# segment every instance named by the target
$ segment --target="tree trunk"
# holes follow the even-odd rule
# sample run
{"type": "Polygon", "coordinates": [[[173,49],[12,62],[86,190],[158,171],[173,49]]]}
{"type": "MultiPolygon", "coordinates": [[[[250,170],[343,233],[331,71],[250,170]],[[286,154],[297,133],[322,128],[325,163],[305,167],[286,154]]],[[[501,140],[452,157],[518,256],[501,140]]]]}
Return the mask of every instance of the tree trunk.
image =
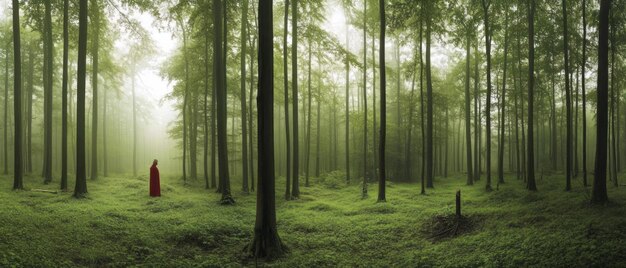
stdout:
{"type": "Polygon", "coordinates": [[[285,0],[284,26],[283,41],[283,69],[284,83],[283,87],[284,93],[285,120],[286,142],[286,189],[285,196],[286,200],[291,200],[291,169],[292,165],[291,156],[291,142],[289,118],[289,94],[288,71],[288,49],[287,45],[288,31],[288,22],[289,8],[290,4],[289,0],[285,0]]]}
{"type": "MultiPolygon", "coordinates": [[[[14,132],[15,130],[14,141],[14,177],[13,190],[23,190],[22,152],[22,127],[21,94],[21,54],[19,12],[19,0],[13,0],[12,4],[13,27],[14,61],[14,120],[15,125],[14,132]]],[[[6,54],[8,59],[8,49],[6,54]]]]}
{"type": "Polygon", "coordinates": [[[298,199],[300,195],[299,186],[299,142],[298,103],[298,4],[298,0],[292,0],[292,55],[292,88],[293,100],[292,98],[293,106],[293,172],[292,197],[294,199],[298,199]]]}
{"type": "MultiPolygon", "coordinates": [[[[88,0],[80,0],[79,5],[79,25],[78,48],[77,73],[77,114],[76,125],[77,129],[76,144],[76,181],[74,193],[74,197],[79,198],[84,196],[87,192],[86,175],[85,132],[85,97],[86,63],[88,30],[87,26],[88,20],[88,0]]],[[[15,4],[18,0],[13,0],[15,4]]]]}
{"type": "MultiPolygon", "coordinates": [[[[3,126],[4,124],[3,131],[4,132],[3,139],[3,149],[4,147],[3,154],[4,170],[3,174],[8,176],[9,172],[8,163],[9,162],[8,153],[8,115],[9,83],[8,81],[9,77],[9,52],[10,42],[6,43],[5,66],[5,81],[4,104],[4,119],[3,126]]],[[[17,5],[13,3],[14,6],[19,6],[19,2],[17,5]]],[[[18,22],[19,24],[19,19],[18,22]]]]}
{"type": "Polygon", "coordinates": [[[180,18],[178,23],[179,23],[183,37],[183,53],[185,65],[184,64],[185,72],[185,85],[183,95],[183,106],[182,110],[183,120],[183,145],[182,143],[183,150],[182,161],[183,181],[185,185],[187,182],[187,167],[186,163],[187,159],[187,151],[188,127],[189,123],[188,114],[188,82],[189,84],[188,75],[188,70],[187,43],[186,31],[183,22],[180,18]]]}
{"type": "Polygon", "coordinates": [[[44,19],[44,28],[43,32],[44,46],[44,65],[43,69],[44,95],[44,154],[43,173],[44,183],[50,183],[52,180],[52,115],[53,109],[52,105],[53,101],[53,63],[54,65],[53,55],[54,45],[52,37],[51,6],[51,1],[44,1],[45,10],[44,19]]]}
{"type": "Polygon", "coordinates": [[[508,41],[508,6],[507,8],[506,15],[504,49],[504,61],[502,83],[501,101],[500,122],[499,147],[498,160],[498,185],[504,183],[504,166],[505,128],[506,95],[507,63],[508,41]]]}
{"type": "Polygon", "coordinates": [[[490,0],[482,0],[484,16],[485,37],[486,51],[487,71],[486,69],[487,81],[487,93],[485,105],[486,127],[485,126],[486,142],[486,187],[487,192],[492,190],[491,185],[491,97],[492,93],[491,76],[491,33],[489,17],[489,6],[491,5],[490,0]]]}
{"type": "Polygon", "coordinates": [[[534,29],[535,4],[535,0],[529,0],[528,6],[529,44],[529,69],[528,73],[529,77],[528,100],[528,119],[527,152],[528,156],[527,165],[527,189],[531,191],[536,191],[537,189],[535,181],[534,160],[534,149],[533,138],[534,134],[533,130],[534,122],[533,116],[534,92],[534,29]]]}
{"type": "Polygon", "coordinates": [[[474,141],[475,145],[474,156],[474,181],[480,181],[480,141],[481,137],[480,132],[480,128],[481,120],[479,106],[480,101],[479,82],[479,66],[478,62],[479,58],[478,43],[478,36],[477,38],[475,47],[474,68],[474,130],[474,141]]]}
{"type": "MultiPolygon", "coordinates": [[[[368,133],[367,128],[367,89],[367,46],[366,42],[367,32],[367,19],[364,15],[363,26],[363,65],[364,63],[363,72],[363,94],[364,116],[364,127],[363,158],[363,175],[362,196],[364,199],[367,195],[367,158],[367,137],[368,133]]],[[[367,1],[364,1],[364,14],[368,13],[367,12],[367,1]]]]}
{"type": "Polygon", "coordinates": [[[426,161],[425,138],[424,113],[424,105],[423,82],[424,67],[423,60],[423,19],[424,9],[423,5],[420,9],[419,39],[419,49],[420,81],[420,113],[421,135],[421,149],[422,153],[421,162],[421,174],[420,178],[421,184],[421,189],[420,194],[425,195],[425,165],[426,161]]]}
{"type": "Polygon", "coordinates": [[[247,50],[246,43],[247,36],[246,36],[248,5],[248,0],[244,0],[242,9],[241,36],[240,40],[241,44],[241,112],[242,120],[241,118],[242,128],[242,175],[243,179],[242,190],[245,194],[249,192],[248,181],[248,152],[247,135],[246,102],[246,54],[247,50]]]}
{"type": "Polygon", "coordinates": [[[608,54],[609,20],[611,0],[601,0],[600,5],[599,20],[598,59],[597,98],[597,110],[596,145],[595,168],[593,187],[591,202],[595,204],[605,204],[608,200],[606,185],[606,179],[608,120],[607,116],[608,110],[608,54]]]}
{"type": "Polygon", "coordinates": [[[99,8],[96,0],[92,0],[91,3],[94,7],[91,9],[95,11],[93,14],[92,20],[94,24],[93,28],[94,32],[92,47],[92,92],[92,137],[91,141],[92,143],[91,152],[92,156],[91,165],[91,179],[94,180],[98,178],[98,156],[97,158],[98,151],[97,147],[98,127],[98,80],[99,42],[99,35],[100,27],[99,8]]]}
{"type": "MultiPolygon", "coordinates": [[[[204,132],[204,140],[203,161],[203,165],[205,184],[205,189],[210,189],[209,179],[208,162],[208,158],[209,138],[208,140],[209,132],[208,104],[209,84],[209,33],[207,32],[205,33],[204,52],[205,73],[204,86],[204,101],[203,110],[204,132]]],[[[215,80],[215,77],[212,78],[215,80]]]]}
{"type": "Polygon", "coordinates": [[[67,104],[68,70],[69,37],[69,17],[68,13],[69,5],[69,0],[64,0],[63,3],[63,58],[62,91],[62,132],[61,136],[62,138],[61,159],[62,163],[61,170],[61,184],[60,189],[63,191],[67,191],[67,176],[68,172],[67,167],[68,162],[67,159],[67,110],[67,104]]]}
{"type": "Polygon", "coordinates": [[[470,77],[471,73],[470,69],[471,51],[471,42],[470,40],[471,36],[468,32],[466,38],[466,63],[465,100],[465,125],[466,147],[467,180],[466,185],[473,185],[472,157],[471,129],[471,109],[470,104],[471,100],[470,93],[470,77]]]}
{"type": "Polygon", "coordinates": [[[587,37],[586,4],[586,0],[583,0],[582,4],[583,30],[582,60],[581,69],[582,102],[582,161],[583,185],[587,187],[587,128],[586,105],[586,87],[585,83],[586,79],[586,65],[587,61],[586,57],[587,43],[587,37]]]}
{"type": "Polygon", "coordinates": [[[611,95],[610,97],[611,101],[610,106],[610,117],[611,123],[610,129],[611,133],[609,135],[611,138],[609,150],[611,164],[610,162],[609,166],[611,169],[612,180],[615,187],[618,187],[617,172],[618,172],[617,167],[618,164],[617,159],[617,142],[616,135],[617,137],[616,124],[616,110],[615,108],[617,100],[616,99],[619,94],[615,87],[615,74],[616,70],[615,65],[615,53],[616,49],[615,38],[615,26],[614,19],[610,17],[610,48],[611,52],[610,65],[610,83],[611,95]]]}
{"type": "MultiPolygon", "coordinates": [[[[349,184],[350,182],[350,147],[349,145],[350,141],[349,137],[350,133],[350,102],[349,104],[350,96],[350,75],[349,77],[350,70],[349,55],[350,54],[346,53],[345,65],[346,69],[346,86],[345,90],[346,94],[345,105],[346,112],[345,117],[346,115],[345,136],[345,143],[346,149],[345,153],[346,169],[346,183],[349,184]]],[[[346,47],[349,47],[349,42],[348,25],[346,25],[346,47]]]]}
{"type": "Polygon", "coordinates": [[[426,72],[427,94],[427,107],[426,148],[426,180],[428,188],[433,188],[434,173],[433,166],[434,162],[433,155],[433,94],[431,68],[431,38],[432,18],[429,13],[426,18],[426,72]]]}
{"type": "Polygon", "coordinates": [[[571,91],[569,71],[569,53],[568,38],[567,9],[566,0],[562,0],[563,24],[564,48],[564,60],[565,82],[566,106],[566,175],[566,192],[571,190],[572,157],[572,148],[573,144],[572,137],[572,110],[571,91]]]}
{"type": "Polygon", "coordinates": [[[256,213],[256,219],[253,239],[246,250],[254,260],[260,258],[271,259],[279,257],[287,251],[278,234],[276,224],[275,198],[274,139],[273,108],[274,104],[273,93],[274,89],[273,78],[273,29],[272,0],[260,1],[258,6],[259,10],[259,88],[257,100],[258,110],[258,143],[259,147],[258,162],[259,174],[256,213]]]}
{"type": "Polygon", "coordinates": [[[386,86],[385,53],[385,32],[386,28],[385,9],[385,0],[379,0],[380,24],[379,62],[380,66],[380,120],[379,159],[379,183],[378,202],[386,202],[385,191],[386,176],[385,169],[385,161],[386,163],[385,154],[386,130],[386,86]]]}
{"type": "MultiPolygon", "coordinates": [[[[307,82],[308,100],[308,104],[306,122],[307,126],[306,127],[306,138],[305,161],[305,187],[309,187],[309,181],[310,169],[309,171],[310,163],[310,158],[311,136],[311,101],[312,97],[311,90],[311,59],[312,61],[311,54],[311,37],[308,37],[308,71],[307,73],[308,77],[307,82]]],[[[317,162],[316,169],[316,176],[319,176],[319,162],[317,162]]],[[[317,116],[319,119],[319,112],[317,116]]],[[[318,129],[319,132],[319,126],[318,129]]]]}
{"type": "Polygon", "coordinates": [[[233,204],[234,200],[231,195],[230,188],[229,168],[228,163],[227,138],[227,112],[226,79],[226,61],[223,53],[227,43],[222,38],[225,34],[226,26],[225,24],[226,20],[225,16],[226,12],[225,7],[221,0],[213,0],[215,37],[214,42],[214,61],[216,61],[216,85],[217,119],[218,156],[219,166],[220,189],[222,194],[221,200],[221,204],[233,204]]]}

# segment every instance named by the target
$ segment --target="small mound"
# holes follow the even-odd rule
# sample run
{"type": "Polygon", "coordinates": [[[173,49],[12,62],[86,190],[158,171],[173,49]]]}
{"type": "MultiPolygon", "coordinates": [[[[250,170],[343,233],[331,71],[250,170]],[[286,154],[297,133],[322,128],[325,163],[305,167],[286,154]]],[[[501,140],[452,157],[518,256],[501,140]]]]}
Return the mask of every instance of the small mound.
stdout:
{"type": "Polygon", "coordinates": [[[318,211],[330,211],[335,209],[331,206],[325,203],[318,203],[320,204],[315,204],[310,207],[309,206],[309,210],[318,211]]]}
{"type": "Polygon", "coordinates": [[[422,232],[426,237],[434,243],[449,238],[453,238],[465,234],[470,233],[476,229],[479,221],[477,217],[472,217],[462,216],[457,218],[456,215],[436,215],[430,219],[430,220],[423,228],[422,232]]]}

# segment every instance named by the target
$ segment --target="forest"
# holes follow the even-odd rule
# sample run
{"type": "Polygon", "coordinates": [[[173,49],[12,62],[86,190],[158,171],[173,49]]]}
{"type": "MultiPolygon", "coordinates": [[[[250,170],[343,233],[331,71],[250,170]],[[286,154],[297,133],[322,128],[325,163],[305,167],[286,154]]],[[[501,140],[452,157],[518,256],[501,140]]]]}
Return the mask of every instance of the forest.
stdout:
{"type": "Polygon", "coordinates": [[[626,141],[626,102],[626,75],[626,0],[124,0],[0,0],[0,213],[0,267],[594,267],[626,267],[626,141]]]}

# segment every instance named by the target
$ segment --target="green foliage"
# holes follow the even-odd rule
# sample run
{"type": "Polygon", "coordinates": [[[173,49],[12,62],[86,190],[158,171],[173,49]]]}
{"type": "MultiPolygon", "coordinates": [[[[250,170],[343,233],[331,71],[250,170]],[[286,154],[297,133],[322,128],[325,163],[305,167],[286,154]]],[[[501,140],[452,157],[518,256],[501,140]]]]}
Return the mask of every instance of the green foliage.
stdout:
{"type": "Polygon", "coordinates": [[[314,183],[318,184],[326,188],[331,189],[338,189],[342,188],[346,186],[346,175],[345,171],[341,171],[335,170],[337,171],[332,171],[321,175],[314,183]]]}

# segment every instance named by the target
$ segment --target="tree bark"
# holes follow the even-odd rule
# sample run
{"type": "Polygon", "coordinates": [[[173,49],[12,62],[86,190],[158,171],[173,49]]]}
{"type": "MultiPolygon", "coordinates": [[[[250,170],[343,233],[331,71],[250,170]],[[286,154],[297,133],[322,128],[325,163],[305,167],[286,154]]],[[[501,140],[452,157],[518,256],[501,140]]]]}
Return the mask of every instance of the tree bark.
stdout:
{"type": "Polygon", "coordinates": [[[506,89],[507,69],[508,35],[509,34],[508,29],[508,7],[507,7],[506,15],[504,49],[504,61],[502,83],[500,120],[499,148],[498,159],[498,185],[504,183],[504,158],[505,136],[505,127],[506,95],[506,89]]]}
{"type": "Polygon", "coordinates": [[[247,135],[246,102],[246,55],[247,50],[246,43],[247,36],[246,36],[248,5],[248,0],[244,0],[242,9],[241,36],[240,40],[241,44],[241,112],[242,120],[241,118],[242,130],[242,175],[243,179],[242,190],[245,194],[249,192],[248,181],[248,152],[247,135]]]}
{"type": "Polygon", "coordinates": [[[386,86],[385,53],[385,32],[386,28],[385,9],[385,0],[379,0],[380,24],[379,56],[380,72],[380,121],[379,154],[379,183],[378,202],[386,202],[385,189],[386,184],[385,161],[386,163],[385,154],[386,130],[386,86]]]}
{"type": "MultiPolygon", "coordinates": [[[[86,63],[88,19],[88,0],[80,0],[79,5],[79,26],[78,47],[77,70],[77,101],[76,126],[77,130],[76,141],[76,180],[74,193],[74,197],[78,198],[82,197],[87,193],[86,174],[85,133],[85,97],[86,63]]],[[[18,0],[13,0],[15,4],[18,0]]]]}
{"type": "Polygon", "coordinates": [[[470,69],[471,51],[471,35],[468,33],[466,33],[466,58],[465,97],[465,125],[466,147],[467,180],[466,185],[473,185],[472,157],[471,129],[471,108],[470,104],[471,100],[470,91],[470,79],[471,73],[470,69]]]}
{"type": "Polygon", "coordinates": [[[273,78],[273,29],[272,0],[258,2],[259,14],[259,51],[258,55],[259,69],[259,87],[257,100],[258,110],[258,164],[259,174],[256,211],[256,218],[253,239],[246,250],[252,258],[256,259],[260,258],[271,259],[279,257],[288,251],[277,233],[275,203],[274,136],[273,107],[274,103],[273,94],[274,89],[273,78]]]}
{"type": "Polygon", "coordinates": [[[485,105],[486,127],[485,126],[486,142],[486,184],[485,188],[488,192],[492,190],[491,183],[491,97],[492,93],[491,76],[491,33],[489,17],[489,8],[491,4],[490,0],[482,0],[484,16],[485,37],[486,51],[487,71],[486,69],[487,81],[487,93],[485,105]]]}
{"type": "Polygon", "coordinates": [[[571,91],[569,71],[569,49],[568,40],[569,36],[568,32],[567,13],[567,9],[566,0],[562,0],[563,28],[564,44],[563,42],[564,58],[565,84],[566,104],[566,191],[571,191],[572,155],[573,157],[572,150],[573,143],[572,138],[572,110],[571,91]]]}
{"type": "Polygon", "coordinates": [[[583,184],[586,188],[588,183],[587,180],[587,128],[586,105],[586,83],[585,85],[586,77],[586,66],[587,58],[586,60],[587,42],[587,32],[586,9],[586,0],[583,0],[582,4],[583,34],[581,74],[582,98],[582,162],[583,184]]]}
{"type": "Polygon", "coordinates": [[[293,172],[292,195],[292,199],[298,199],[300,195],[299,184],[299,138],[298,98],[298,0],[292,0],[292,52],[292,82],[293,124],[293,172]]]}
{"type": "Polygon", "coordinates": [[[534,134],[533,130],[534,122],[533,116],[534,94],[534,29],[535,4],[535,0],[528,0],[528,22],[529,28],[528,32],[529,36],[529,69],[528,73],[529,77],[528,100],[528,116],[527,155],[528,158],[527,163],[527,189],[531,191],[536,191],[537,189],[535,181],[534,160],[534,134]]]}
{"type": "Polygon", "coordinates": [[[283,69],[284,83],[283,87],[284,93],[285,120],[286,142],[286,185],[285,200],[291,200],[291,169],[292,165],[291,156],[291,144],[289,112],[289,94],[288,71],[288,48],[287,44],[288,32],[288,24],[289,8],[290,4],[289,0],[285,0],[284,26],[283,39],[283,69]]]}

